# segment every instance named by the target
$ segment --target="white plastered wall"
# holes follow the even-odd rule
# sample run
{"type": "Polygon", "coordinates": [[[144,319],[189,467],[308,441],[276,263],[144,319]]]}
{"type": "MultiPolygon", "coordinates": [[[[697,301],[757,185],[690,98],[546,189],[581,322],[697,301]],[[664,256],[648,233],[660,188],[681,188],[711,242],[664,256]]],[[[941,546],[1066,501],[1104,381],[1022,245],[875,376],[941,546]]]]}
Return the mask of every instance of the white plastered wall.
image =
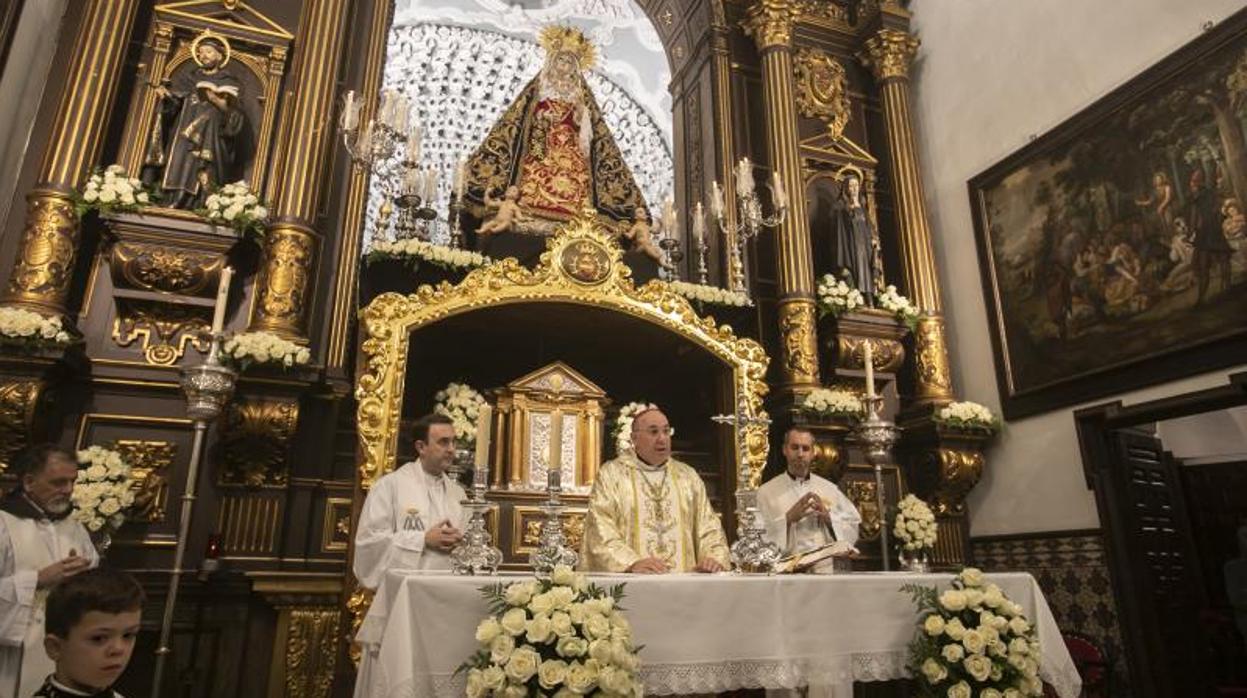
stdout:
{"type": "MultiPolygon", "coordinates": [[[[1243,6],[1240,0],[912,0],[913,26],[923,43],[913,73],[912,111],[917,124],[926,193],[943,292],[957,395],[1000,409],[966,181],[1026,144],[1029,136],[1042,134],[1198,36],[1204,23],[1221,21],[1243,6]]],[[[973,536],[1094,528],[1100,526],[1092,493],[1085,486],[1072,413],[1076,406],[1011,422],[988,455],[988,470],[968,499],[973,536]]],[[[1224,384],[1225,370],[1089,403],[1121,399],[1127,404],[1224,384]]]]}

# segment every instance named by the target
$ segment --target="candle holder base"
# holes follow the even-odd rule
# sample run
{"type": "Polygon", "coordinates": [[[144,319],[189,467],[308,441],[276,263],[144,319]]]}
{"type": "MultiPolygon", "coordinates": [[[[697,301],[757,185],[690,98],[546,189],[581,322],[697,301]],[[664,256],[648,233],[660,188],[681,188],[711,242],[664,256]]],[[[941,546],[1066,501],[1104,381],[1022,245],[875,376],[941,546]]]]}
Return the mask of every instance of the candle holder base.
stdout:
{"type": "Polygon", "coordinates": [[[503,558],[501,550],[492,545],[492,538],[485,525],[485,513],[491,506],[484,498],[483,488],[474,487],[468,499],[462,502],[463,507],[472,512],[462,541],[454,549],[451,554],[452,572],[457,575],[490,575],[495,574],[503,558]]]}

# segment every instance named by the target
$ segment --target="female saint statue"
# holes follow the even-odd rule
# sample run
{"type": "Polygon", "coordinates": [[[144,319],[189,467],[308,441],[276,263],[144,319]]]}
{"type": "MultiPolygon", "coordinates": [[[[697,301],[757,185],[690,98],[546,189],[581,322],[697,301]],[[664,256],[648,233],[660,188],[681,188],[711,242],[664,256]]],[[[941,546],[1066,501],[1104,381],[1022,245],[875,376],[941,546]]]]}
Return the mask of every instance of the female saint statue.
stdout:
{"type": "Polygon", "coordinates": [[[833,271],[837,276],[847,273],[855,287],[868,299],[873,298],[876,292],[874,274],[874,232],[861,200],[861,180],[853,173],[844,178],[841,190],[841,201],[836,217],[836,226],[832,257],[833,271]]]}
{"type": "Polygon", "coordinates": [[[160,111],[147,148],[144,164],[149,172],[160,172],[160,188],[164,193],[164,203],[171,208],[198,209],[210,193],[221,185],[241,176],[234,168],[239,162],[238,141],[244,130],[246,119],[240,105],[242,82],[227,70],[231,50],[227,38],[205,29],[191,44],[191,57],[195,66],[184,65],[154,90],[160,99],[160,111]],[[173,125],[166,137],[166,124],[173,125]]]}

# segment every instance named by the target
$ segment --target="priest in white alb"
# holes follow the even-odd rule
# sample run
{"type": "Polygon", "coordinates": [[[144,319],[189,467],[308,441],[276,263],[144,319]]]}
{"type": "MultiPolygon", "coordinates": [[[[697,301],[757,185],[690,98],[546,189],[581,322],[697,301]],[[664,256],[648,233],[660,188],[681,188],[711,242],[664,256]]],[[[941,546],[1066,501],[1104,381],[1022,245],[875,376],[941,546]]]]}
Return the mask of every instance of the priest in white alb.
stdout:
{"type": "Polygon", "coordinates": [[[858,540],[861,516],[854,504],[831,482],[811,472],[815,440],[811,431],[795,426],[785,432],[782,453],[786,462],[786,471],[763,484],[758,491],[759,509],[767,530],[767,537],[787,555],[807,552],[836,541],[852,546],[858,540]]]}
{"type": "Polygon", "coordinates": [[[38,690],[56,667],[44,649],[44,618],[46,597],[51,587],[63,580],[96,565],[98,557],[86,528],[72,516],[72,495],[78,472],[78,464],[74,453],[53,444],[41,444],[27,447],[12,460],[12,468],[18,479],[18,485],[0,500],[0,698],[28,697],[38,690]]]}
{"type": "Polygon", "coordinates": [[[431,570],[448,570],[451,566],[450,552],[463,537],[464,517],[460,502],[466,497],[463,488],[446,474],[453,461],[455,449],[455,433],[451,420],[444,415],[430,414],[416,421],[413,433],[417,460],[407,463],[378,479],[368,493],[361,512],[355,538],[354,572],[361,585],[369,589],[377,589],[390,569],[431,570]]]}
{"type": "Polygon", "coordinates": [[[727,569],[730,562],[729,551],[720,518],[710,505],[704,483],[693,468],[671,457],[671,428],[665,414],[653,405],[634,416],[631,429],[632,449],[603,464],[597,473],[590,496],[582,546],[582,562],[589,571],[648,573],[684,572],[715,572],[727,569]]]}

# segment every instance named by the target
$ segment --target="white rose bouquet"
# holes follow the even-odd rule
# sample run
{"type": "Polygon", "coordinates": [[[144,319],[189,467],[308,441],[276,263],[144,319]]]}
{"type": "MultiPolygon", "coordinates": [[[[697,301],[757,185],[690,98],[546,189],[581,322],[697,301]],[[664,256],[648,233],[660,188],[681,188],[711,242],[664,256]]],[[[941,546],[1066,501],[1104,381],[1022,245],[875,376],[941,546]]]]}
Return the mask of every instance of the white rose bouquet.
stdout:
{"type": "Polygon", "coordinates": [[[936,411],[934,419],[937,423],[956,428],[967,429],[979,429],[994,432],[1000,429],[1000,420],[990,409],[983,405],[970,401],[952,402],[952,403],[936,411]]]}
{"type": "Polygon", "coordinates": [[[75,507],[73,516],[91,532],[112,531],[120,527],[125,520],[126,511],[134,502],[133,482],[130,465],[125,463],[118,452],[98,446],[92,446],[76,453],[80,468],[71,498],[75,507]]]}
{"type": "Polygon", "coordinates": [[[268,332],[258,331],[235,334],[227,339],[222,347],[224,357],[237,366],[242,371],[254,364],[277,365],[284,369],[299,365],[306,365],[310,360],[310,352],[307,348],[268,332]]]}
{"type": "Polygon", "coordinates": [[[894,285],[888,284],[881,293],[876,294],[876,300],[878,307],[889,312],[900,322],[908,327],[911,331],[915,329],[920,313],[910,300],[899,293],[894,285]]]}
{"type": "Polygon", "coordinates": [[[105,214],[138,211],[153,204],[155,196],[139,179],[127,176],[122,166],[115,164],[103,169],[94,171],[88,178],[83,188],[75,197],[75,208],[79,217],[92,210],[105,214]]]}
{"type": "Polygon", "coordinates": [[[450,270],[471,269],[483,266],[489,262],[490,258],[477,252],[440,245],[413,238],[392,242],[374,242],[365,257],[365,263],[373,263],[381,259],[392,258],[416,264],[422,261],[450,270]]]}
{"type": "Polygon", "coordinates": [[[941,593],[936,588],[906,584],[901,590],[911,594],[920,614],[917,632],[909,647],[909,669],[916,676],[921,695],[931,698],[1018,698],[1043,695],[1043,685],[1038,676],[1040,648],[1036,632],[1023,613],[1021,606],[1008,599],[996,584],[986,583],[982,571],[967,567],[952,581],[952,588],[941,593]]]}
{"type": "Polygon", "coordinates": [[[263,237],[269,214],[268,208],[249,187],[245,180],[223,185],[207,197],[203,208],[195,212],[210,222],[230,226],[242,236],[250,234],[258,238],[263,237]]]}
{"type": "Polygon", "coordinates": [[[614,440],[617,456],[633,449],[631,437],[633,421],[637,415],[648,410],[657,409],[657,405],[645,402],[630,402],[621,409],[612,429],[612,435],[614,440]]]}
{"type": "Polygon", "coordinates": [[[859,417],[863,411],[863,406],[860,399],[855,393],[841,389],[818,388],[808,394],[799,407],[800,411],[809,415],[817,417],[859,417]]]}
{"type": "Polygon", "coordinates": [[[451,419],[457,440],[461,445],[475,442],[480,409],[488,404],[482,394],[467,384],[453,382],[434,395],[435,403],[434,411],[451,419]]]}
{"type": "Polygon", "coordinates": [[[934,514],[928,505],[922,500],[910,493],[900,500],[895,518],[893,532],[895,537],[906,551],[915,552],[932,549],[936,543],[938,527],[934,514]]]}
{"type": "Polygon", "coordinates": [[[38,313],[20,308],[5,306],[0,306],[0,345],[8,345],[26,349],[67,346],[73,342],[73,337],[64,328],[60,317],[45,317],[38,313]]]}
{"type": "Polygon", "coordinates": [[[636,675],[639,667],[638,649],[633,646],[630,626],[618,604],[624,595],[624,583],[605,589],[589,584],[583,574],[574,573],[568,566],[558,566],[549,577],[492,586],[481,589],[489,605],[491,614],[477,626],[475,637],[481,648],[458,669],[466,674],[466,697],[475,698],[486,696],[512,696],[520,698],[531,696],[643,696],[643,688],[636,675]]]}
{"type": "Polygon", "coordinates": [[[752,302],[746,294],[703,284],[698,284],[681,281],[672,281],[668,283],[672,291],[690,300],[711,304],[742,307],[751,306],[752,302]]]}
{"type": "Polygon", "coordinates": [[[818,283],[817,290],[817,303],[820,316],[830,314],[837,317],[864,305],[864,298],[859,290],[852,286],[845,279],[838,279],[830,274],[825,274],[818,283]]]}

